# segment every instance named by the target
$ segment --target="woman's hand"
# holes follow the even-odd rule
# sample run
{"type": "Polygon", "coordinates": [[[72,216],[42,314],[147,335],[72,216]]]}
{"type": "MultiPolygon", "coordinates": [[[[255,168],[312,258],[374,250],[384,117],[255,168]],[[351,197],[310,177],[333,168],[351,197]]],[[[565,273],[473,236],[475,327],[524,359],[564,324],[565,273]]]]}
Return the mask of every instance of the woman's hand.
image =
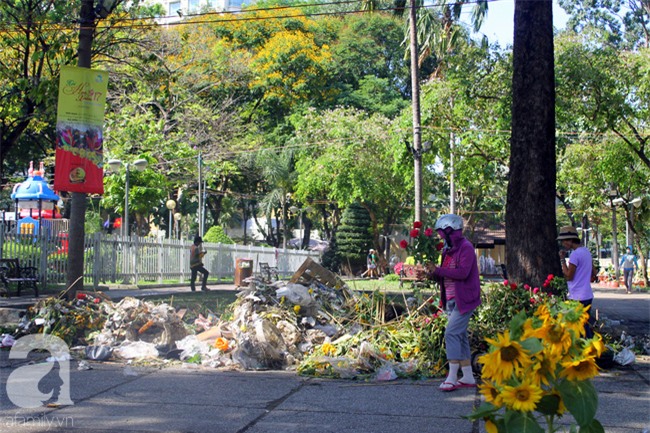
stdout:
{"type": "Polygon", "coordinates": [[[565,260],[566,256],[566,251],[564,250],[560,250],[559,252],[559,256],[561,260],[565,260]]]}

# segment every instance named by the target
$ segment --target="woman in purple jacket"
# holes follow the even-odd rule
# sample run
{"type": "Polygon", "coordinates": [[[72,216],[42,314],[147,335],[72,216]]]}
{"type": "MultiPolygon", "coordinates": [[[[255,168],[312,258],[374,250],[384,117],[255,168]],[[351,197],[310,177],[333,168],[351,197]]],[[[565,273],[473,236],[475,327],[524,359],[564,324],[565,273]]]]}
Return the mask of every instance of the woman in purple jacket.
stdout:
{"type": "Polygon", "coordinates": [[[448,324],[445,331],[445,341],[447,358],[449,362],[449,372],[447,377],[440,387],[441,391],[452,391],[458,388],[475,387],[476,383],[472,373],[470,348],[467,330],[470,318],[475,308],[481,303],[480,294],[480,280],[476,254],[473,245],[462,236],[463,220],[458,215],[448,214],[440,217],[436,222],[435,229],[439,235],[445,242],[445,246],[443,250],[441,266],[432,265],[433,276],[441,285],[441,300],[448,316],[448,324]],[[458,378],[459,369],[462,371],[462,379],[458,378]]]}

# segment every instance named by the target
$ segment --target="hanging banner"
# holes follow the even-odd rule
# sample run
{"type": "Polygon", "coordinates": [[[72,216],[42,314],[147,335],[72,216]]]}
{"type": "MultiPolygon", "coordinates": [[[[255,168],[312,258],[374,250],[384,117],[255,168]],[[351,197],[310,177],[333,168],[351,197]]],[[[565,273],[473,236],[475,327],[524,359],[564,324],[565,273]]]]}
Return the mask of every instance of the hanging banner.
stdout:
{"type": "Polygon", "coordinates": [[[108,72],[69,66],[61,69],[59,88],[57,119],[56,154],[54,189],[58,191],[78,192],[103,195],[103,127],[108,78],[108,72]]]}

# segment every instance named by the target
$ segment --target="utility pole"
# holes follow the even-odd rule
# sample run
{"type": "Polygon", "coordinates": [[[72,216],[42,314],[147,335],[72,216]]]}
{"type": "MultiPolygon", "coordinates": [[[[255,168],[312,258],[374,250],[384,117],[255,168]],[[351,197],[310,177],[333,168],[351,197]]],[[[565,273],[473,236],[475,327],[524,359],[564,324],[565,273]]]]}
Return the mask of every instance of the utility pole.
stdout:
{"type": "Polygon", "coordinates": [[[416,22],[417,18],[416,9],[416,0],[410,0],[410,18],[409,22],[410,30],[410,60],[412,92],[413,133],[414,176],[415,204],[415,215],[414,217],[415,221],[422,221],[422,165],[420,111],[420,97],[418,51],[417,33],[416,22]]]}
{"type": "MultiPolygon", "coordinates": [[[[68,289],[67,298],[73,300],[76,296],[76,291],[83,289],[85,222],[86,205],[87,197],[86,193],[75,192],[71,194],[71,207],[69,229],[69,241],[68,264],[66,279],[68,289]]],[[[80,24],[78,54],[78,67],[91,68],[91,52],[95,28],[94,0],[82,0],[80,14],[80,24]]]]}
{"type": "Polygon", "coordinates": [[[199,170],[198,177],[198,214],[199,236],[203,236],[203,220],[202,216],[203,212],[202,195],[202,154],[203,153],[199,152],[198,159],[198,172],[199,170]]]}

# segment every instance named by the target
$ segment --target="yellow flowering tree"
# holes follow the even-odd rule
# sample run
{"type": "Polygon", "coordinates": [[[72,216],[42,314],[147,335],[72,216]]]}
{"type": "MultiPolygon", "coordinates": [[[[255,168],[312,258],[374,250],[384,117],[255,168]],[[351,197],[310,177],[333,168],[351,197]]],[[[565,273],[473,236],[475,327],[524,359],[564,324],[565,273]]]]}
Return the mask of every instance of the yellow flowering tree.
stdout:
{"type": "Polygon", "coordinates": [[[489,352],[478,359],[482,367],[482,383],[479,387],[486,401],[470,415],[469,419],[484,419],[488,433],[501,432],[556,432],[559,428],[553,423],[568,411],[578,424],[581,432],[604,432],[602,425],[595,418],[598,402],[597,393],[590,379],[598,374],[596,358],[602,354],[604,347],[601,336],[597,334],[592,339],[586,339],[584,326],[589,317],[586,309],[577,301],[567,301],[556,304],[544,303],[529,318],[524,311],[513,318],[507,330],[497,335],[495,339],[486,339],[490,346],[489,352]]]}

